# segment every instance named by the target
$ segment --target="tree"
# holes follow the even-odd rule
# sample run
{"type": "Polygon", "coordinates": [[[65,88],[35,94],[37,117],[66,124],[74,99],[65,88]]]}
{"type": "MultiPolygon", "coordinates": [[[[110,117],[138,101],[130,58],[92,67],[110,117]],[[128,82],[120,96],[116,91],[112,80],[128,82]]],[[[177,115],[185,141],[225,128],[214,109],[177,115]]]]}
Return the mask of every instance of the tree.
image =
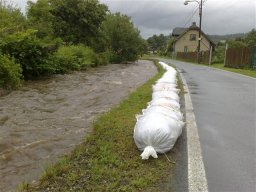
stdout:
{"type": "Polygon", "coordinates": [[[92,38],[98,35],[100,24],[105,20],[108,9],[106,5],[100,4],[98,0],[49,0],[51,8],[50,12],[54,16],[53,23],[53,28],[55,36],[60,37],[65,41],[77,44],[79,43],[83,43],[87,45],[92,45],[92,38]]]}
{"type": "Polygon", "coordinates": [[[246,47],[247,46],[246,43],[242,42],[244,41],[229,40],[227,41],[229,48],[233,48],[246,47]]]}
{"type": "Polygon", "coordinates": [[[167,46],[167,42],[169,38],[168,36],[164,36],[163,34],[158,35],[160,36],[154,35],[153,36],[148,38],[147,41],[149,45],[149,47],[153,52],[154,54],[156,51],[160,54],[164,54],[166,52],[167,46]]]}
{"type": "Polygon", "coordinates": [[[148,38],[147,40],[150,50],[153,51],[154,54],[156,52],[158,48],[157,37],[158,36],[154,35],[153,36],[148,38]]]}
{"type": "Polygon", "coordinates": [[[47,36],[53,36],[53,20],[54,18],[50,11],[52,10],[51,6],[50,5],[49,0],[37,0],[37,2],[28,1],[27,15],[30,26],[31,27],[37,29],[37,35],[39,38],[43,38],[47,36]]]}
{"type": "Polygon", "coordinates": [[[169,52],[169,54],[174,51],[173,48],[175,40],[174,37],[170,37],[167,41],[167,50],[166,48],[167,55],[169,52]]]}
{"type": "Polygon", "coordinates": [[[15,8],[10,5],[6,6],[1,0],[0,2],[0,37],[15,33],[17,31],[23,31],[26,26],[26,19],[19,9],[15,8]]]}
{"type": "Polygon", "coordinates": [[[119,13],[114,13],[116,14],[109,14],[106,19],[103,23],[103,30],[106,36],[107,42],[107,46],[112,52],[113,53],[112,62],[133,61],[137,59],[139,54],[141,54],[142,49],[143,45],[142,46],[143,41],[141,37],[140,38],[140,33],[138,29],[134,27],[134,26],[129,17],[125,15],[123,15],[119,13]]]}
{"type": "Polygon", "coordinates": [[[252,29],[248,34],[245,39],[246,44],[250,47],[252,47],[256,45],[256,30],[254,29],[252,29]]]}

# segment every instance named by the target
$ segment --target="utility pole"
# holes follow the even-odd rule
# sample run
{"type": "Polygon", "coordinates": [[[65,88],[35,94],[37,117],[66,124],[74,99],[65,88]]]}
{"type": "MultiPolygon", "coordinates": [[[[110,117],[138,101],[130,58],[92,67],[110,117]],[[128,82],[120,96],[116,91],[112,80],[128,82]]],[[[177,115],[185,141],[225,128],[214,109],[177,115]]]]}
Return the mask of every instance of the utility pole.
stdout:
{"type": "Polygon", "coordinates": [[[199,19],[200,17],[199,31],[198,46],[198,63],[202,62],[201,61],[201,48],[200,50],[201,42],[201,31],[202,17],[202,0],[200,0],[199,7],[199,19]]]}
{"type": "Polygon", "coordinates": [[[198,45],[198,51],[197,49],[198,55],[197,54],[198,63],[202,62],[201,61],[201,33],[202,17],[202,8],[203,4],[202,0],[186,0],[184,3],[184,5],[188,5],[189,2],[194,2],[198,3],[199,7],[199,16],[200,20],[199,25],[199,30],[198,45]]]}

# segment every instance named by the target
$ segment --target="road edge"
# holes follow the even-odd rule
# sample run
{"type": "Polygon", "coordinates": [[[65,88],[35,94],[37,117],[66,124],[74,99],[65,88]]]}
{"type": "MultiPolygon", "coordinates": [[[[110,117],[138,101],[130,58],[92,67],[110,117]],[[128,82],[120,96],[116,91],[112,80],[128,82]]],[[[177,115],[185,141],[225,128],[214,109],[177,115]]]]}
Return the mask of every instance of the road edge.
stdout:
{"type": "Polygon", "coordinates": [[[239,73],[237,73],[235,72],[222,69],[209,66],[206,66],[206,67],[214,69],[225,72],[234,73],[232,74],[238,75],[242,77],[249,78],[256,80],[256,78],[254,77],[253,77],[239,73]]]}
{"type": "Polygon", "coordinates": [[[185,79],[181,73],[179,72],[180,76],[182,80],[185,94],[184,93],[185,105],[186,121],[187,137],[187,141],[188,163],[188,191],[191,192],[208,192],[208,186],[207,181],[204,164],[202,155],[201,146],[198,133],[198,130],[195,118],[193,106],[189,90],[185,79]]]}

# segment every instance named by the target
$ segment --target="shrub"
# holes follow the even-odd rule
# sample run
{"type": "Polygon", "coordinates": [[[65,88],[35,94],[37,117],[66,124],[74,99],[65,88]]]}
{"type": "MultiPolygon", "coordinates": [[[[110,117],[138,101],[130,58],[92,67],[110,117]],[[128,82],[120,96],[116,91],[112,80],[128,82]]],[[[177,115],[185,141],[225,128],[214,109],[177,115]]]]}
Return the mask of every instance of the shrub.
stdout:
{"type": "Polygon", "coordinates": [[[0,53],[0,86],[5,88],[7,89],[11,89],[19,87],[21,84],[22,74],[22,70],[20,65],[15,63],[14,60],[14,59],[0,53]]]}
{"type": "Polygon", "coordinates": [[[222,63],[224,62],[225,52],[225,46],[218,46],[215,51],[213,55],[212,63],[214,64],[215,63],[222,63]]]}
{"type": "Polygon", "coordinates": [[[76,45],[72,45],[70,46],[61,46],[53,56],[53,61],[55,64],[57,73],[63,73],[74,70],[80,70],[81,68],[85,68],[88,66],[92,65],[94,57],[95,52],[91,49],[82,45],[74,46],[76,45]]]}
{"type": "Polygon", "coordinates": [[[105,52],[101,53],[95,54],[94,59],[94,65],[96,66],[101,65],[105,65],[109,63],[110,59],[110,52],[105,52]]]}
{"type": "Polygon", "coordinates": [[[55,73],[55,67],[49,60],[50,55],[54,50],[49,51],[45,48],[48,46],[35,36],[36,30],[27,30],[23,32],[18,32],[12,35],[6,36],[0,44],[0,48],[4,54],[7,54],[14,58],[16,63],[20,63],[22,67],[24,79],[28,79],[44,75],[49,74],[55,73]]]}

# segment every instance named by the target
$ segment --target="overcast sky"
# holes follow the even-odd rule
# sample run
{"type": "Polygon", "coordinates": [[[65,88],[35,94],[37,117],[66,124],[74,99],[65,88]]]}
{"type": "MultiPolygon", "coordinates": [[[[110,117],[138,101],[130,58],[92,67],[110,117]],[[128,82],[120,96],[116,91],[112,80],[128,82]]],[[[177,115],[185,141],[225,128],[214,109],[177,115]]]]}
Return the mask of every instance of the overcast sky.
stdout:
{"type": "MultiPolygon", "coordinates": [[[[184,0],[100,0],[100,2],[107,4],[111,12],[121,12],[131,17],[135,25],[141,31],[141,35],[145,38],[153,35],[162,33],[166,35],[171,33],[171,30],[176,27],[189,27],[194,20],[199,24],[198,7],[198,3],[189,3],[186,7],[184,4],[184,0]]],[[[204,0],[203,10],[202,30],[208,34],[222,34],[241,33],[250,31],[252,28],[256,28],[256,0],[204,0]]],[[[27,0],[10,0],[24,11],[27,0]]]]}

